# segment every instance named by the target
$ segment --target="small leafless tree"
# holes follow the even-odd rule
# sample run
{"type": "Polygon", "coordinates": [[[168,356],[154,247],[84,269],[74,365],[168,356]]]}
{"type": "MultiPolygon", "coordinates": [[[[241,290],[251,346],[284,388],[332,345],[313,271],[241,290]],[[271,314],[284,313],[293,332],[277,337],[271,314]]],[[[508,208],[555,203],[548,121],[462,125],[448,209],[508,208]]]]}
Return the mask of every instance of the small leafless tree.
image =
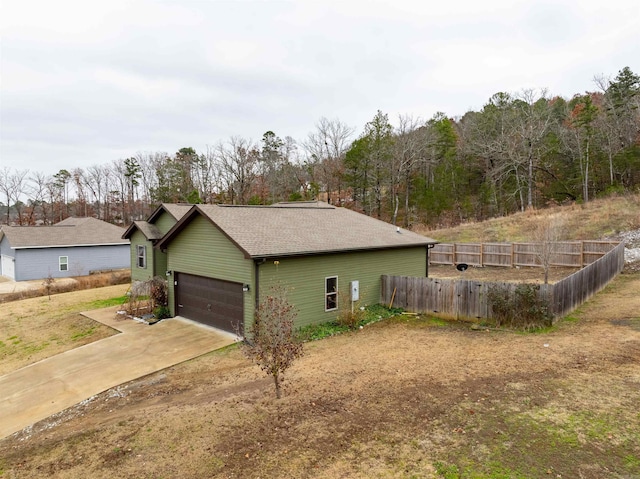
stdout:
{"type": "Polygon", "coordinates": [[[255,315],[254,323],[248,332],[246,341],[242,344],[242,350],[245,355],[259,366],[264,371],[273,378],[277,399],[281,398],[281,376],[293,363],[297,359],[303,355],[303,345],[296,337],[294,331],[294,321],[297,315],[293,305],[287,301],[283,287],[274,287],[260,303],[255,315]]]}
{"type": "Polygon", "coordinates": [[[48,275],[43,281],[43,286],[50,302],[51,299],[51,294],[53,286],[55,282],[55,280],[52,276],[50,271],[48,275]]]}
{"type": "Polygon", "coordinates": [[[548,280],[549,270],[552,264],[553,256],[558,252],[559,242],[564,238],[565,224],[565,220],[563,216],[556,215],[554,216],[548,216],[539,221],[533,233],[533,239],[536,243],[536,257],[544,270],[544,284],[548,284],[548,280]]]}

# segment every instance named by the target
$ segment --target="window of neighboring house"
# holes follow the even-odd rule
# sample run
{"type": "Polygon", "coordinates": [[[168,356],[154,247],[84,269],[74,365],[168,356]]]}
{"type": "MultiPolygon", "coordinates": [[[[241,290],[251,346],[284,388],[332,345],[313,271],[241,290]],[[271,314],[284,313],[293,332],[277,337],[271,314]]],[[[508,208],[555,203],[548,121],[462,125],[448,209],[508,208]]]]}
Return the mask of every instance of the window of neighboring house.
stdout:
{"type": "Polygon", "coordinates": [[[325,311],[330,311],[338,309],[338,276],[325,278],[325,311]]]}
{"type": "Polygon", "coordinates": [[[137,245],[137,267],[140,268],[146,268],[146,246],[144,245],[137,245]]]}
{"type": "Polygon", "coordinates": [[[68,271],[68,256],[60,256],[59,259],[59,271],[68,271]]]}

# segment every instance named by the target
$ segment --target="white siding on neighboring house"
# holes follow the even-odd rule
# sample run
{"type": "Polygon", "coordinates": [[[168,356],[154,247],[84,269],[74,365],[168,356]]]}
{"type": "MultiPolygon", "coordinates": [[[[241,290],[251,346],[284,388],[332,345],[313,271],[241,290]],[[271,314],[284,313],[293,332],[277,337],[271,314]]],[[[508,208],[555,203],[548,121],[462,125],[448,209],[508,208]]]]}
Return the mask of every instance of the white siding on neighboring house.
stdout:
{"type": "Polygon", "coordinates": [[[6,237],[3,237],[0,241],[0,275],[4,276],[11,279],[15,279],[14,256],[14,251],[11,249],[6,237]]]}
{"type": "Polygon", "coordinates": [[[10,256],[0,255],[0,275],[4,276],[11,279],[15,279],[14,264],[14,258],[10,256]]]}

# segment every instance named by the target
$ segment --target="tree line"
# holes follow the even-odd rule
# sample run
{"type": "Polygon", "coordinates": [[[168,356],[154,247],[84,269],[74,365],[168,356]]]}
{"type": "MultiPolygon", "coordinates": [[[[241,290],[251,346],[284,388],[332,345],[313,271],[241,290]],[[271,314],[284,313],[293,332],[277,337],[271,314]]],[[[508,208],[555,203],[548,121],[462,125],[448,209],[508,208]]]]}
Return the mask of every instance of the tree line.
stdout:
{"type": "Polygon", "coordinates": [[[386,113],[378,111],[357,136],[356,129],[336,119],[322,118],[301,142],[267,131],[259,141],[236,136],[219,142],[200,153],[188,146],[173,154],[146,151],[111,163],[67,170],[50,175],[5,167],[0,172],[0,205],[3,209],[2,222],[24,225],[56,223],[68,216],[92,216],[121,225],[145,217],[161,202],[250,204],[319,199],[405,226],[418,223],[442,227],[472,219],[482,219],[567,201],[587,202],[600,195],[636,190],[640,184],[640,77],[625,66],[614,78],[595,77],[596,90],[568,98],[549,96],[546,90],[528,89],[514,93],[496,92],[479,111],[470,111],[457,119],[440,112],[427,121],[401,114],[393,126],[386,113]]]}

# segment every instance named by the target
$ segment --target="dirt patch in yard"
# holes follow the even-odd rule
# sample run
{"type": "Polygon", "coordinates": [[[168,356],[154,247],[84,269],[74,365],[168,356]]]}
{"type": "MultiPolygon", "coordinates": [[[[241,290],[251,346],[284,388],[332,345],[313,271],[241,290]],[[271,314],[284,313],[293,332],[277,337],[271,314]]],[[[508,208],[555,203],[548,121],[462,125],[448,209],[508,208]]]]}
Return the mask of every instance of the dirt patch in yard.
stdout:
{"type": "MultiPolygon", "coordinates": [[[[527,267],[514,268],[498,267],[476,267],[470,266],[466,271],[462,272],[458,271],[455,266],[447,265],[429,265],[429,277],[448,279],[462,279],[491,282],[518,282],[536,284],[542,284],[544,281],[544,270],[541,268],[527,267]]],[[[578,268],[574,268],[554,267],[549,269],[549,283],[555,283],[565,278],[578,271],[578,268]]]]}
{"type": "Polygon", "coordinates": [[[274,400],[273,384],[233,346],[106,392],[0,443],[0,471],[8,477],[108,478],[199,477],[242,478],[404,478],[455,477],[500,478],[637,477],[640,471],[640,332],[624,320],[640,317],[640,275],[624,275],[617,278],[606,290],[551,330],[534,334],[470,330],[465,323],[445,322],[427,317],[399,316],[356,332],[306,344],[306,354],[286,376],[284,399],[274,400]]]}

